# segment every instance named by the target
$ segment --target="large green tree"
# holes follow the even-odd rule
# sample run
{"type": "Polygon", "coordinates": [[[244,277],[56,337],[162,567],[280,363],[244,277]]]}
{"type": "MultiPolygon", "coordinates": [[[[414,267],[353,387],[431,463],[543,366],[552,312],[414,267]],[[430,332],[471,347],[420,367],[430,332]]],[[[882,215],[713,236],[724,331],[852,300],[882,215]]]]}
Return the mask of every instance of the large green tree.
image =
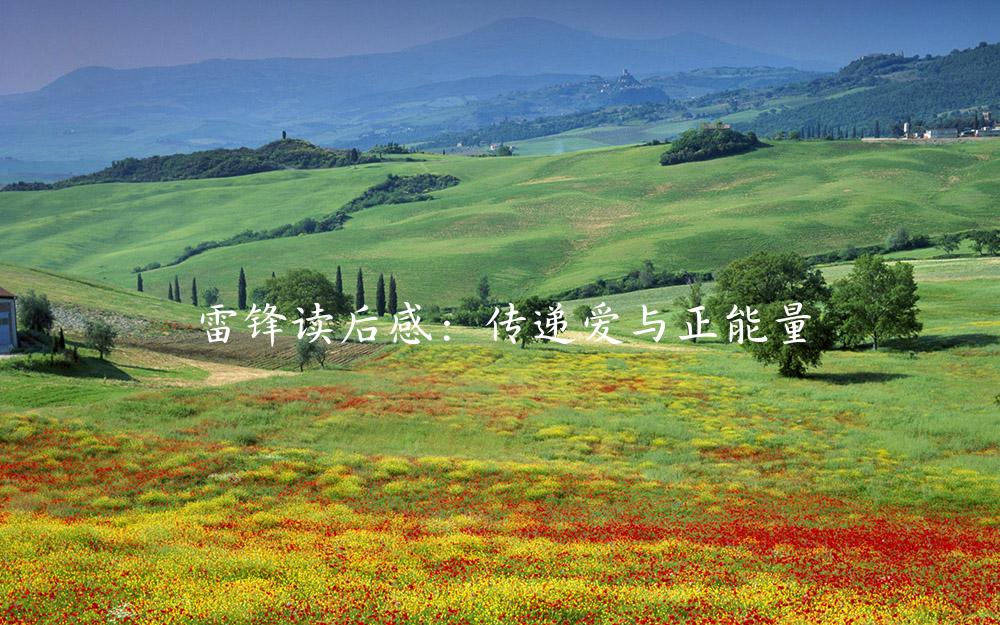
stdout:
{"type": "Polygon", "coordinates": [[[768,338],[766,342],[745,341],[742,346],[757,360],[765,364],[777,364],[780,374],[789,377],[803,377],[808,367],[819,366],[824,351],[833,345],[833,332],[822,311],[829,298],[830,291],[820,271],[810,266],[806,260],[797,254],[761,252],[729,264],[719,275],[713,295],[708,301],[707,308],[722,337],[729,336],[729,316],[735,306],[739,309],[756,309],[759,314],[759,328],[754,336],[768,338]],[[792,316],[786,307],[801,303],[801,308],[793,313],[808,316],[800,335],[804,342],[786,343],[791,337],[785,322],[777,321],[792,316]]]}
{"type": "Polygon", "coordinates": [[[889,339],[916,336],[923,327],[917,318],[918,313],[917,302],[919,298],[912,266],[906,263],[887,263],[881,256],[863,255],[856,260],[850,274],[834,285],[831,306],[840,339],[844,344],[852,347],[870,339],[874,351],[878,349],[880,343],[889,339]]]}
{"type": "Polygon", "coordinates": [[[548,342],[548,338],[539,338],[540,333],[549,336],[560,333],[551,328],[547,322],[550,317],[550,311],[558,304],[554,299],[532,296],[516,302],[515,307],[518,313],[527,320],[521,324],[521,329],[515,338],[523,350],[528,344],[538,342],[548,342]]]}
{"type": "Polygon", "coordinates": [[[18,298],[17,303],[18,323],[24,329],[46,334],[51,331],[54,321],[54,314],[47,295],[43,294],[36,294],[33,290],[29,290],[27,294],[18,298]]]}
{"type": "Polygon", "coordinates": [[[332,315],[334,319],[329,325],[336,325],[352,312],[348,298],[341,293],[337,292],[333,283],[323,273],[310,269],[294,269],[284,274],[268,279],[263,286],[261,294],[266,302],[273,304],[281,314],[285,315],[290,320],[298,318],[298,307],[308,315],[313,311],[315,302],[319,304],[326,314],[332,315]]]}

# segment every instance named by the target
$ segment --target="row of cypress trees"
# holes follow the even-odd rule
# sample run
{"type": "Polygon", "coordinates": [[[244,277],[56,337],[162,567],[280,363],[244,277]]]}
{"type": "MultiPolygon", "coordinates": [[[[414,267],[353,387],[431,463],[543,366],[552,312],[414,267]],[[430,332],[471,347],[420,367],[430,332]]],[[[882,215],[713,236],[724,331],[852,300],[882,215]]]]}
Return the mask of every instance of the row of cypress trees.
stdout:
{"type": "MultiPolygon", "coordinates": [[[[387,295],[386,284],[383,273],[379,273],[376,290],[376,304],[375,311],[379,317],[383,316],[387,313],[393,315],[398,312],[397,286],[394,276],[390,274],[387,295]]],[[[238,280],[238,308],[245,311],[248,307],[247,282],[244,268],[241,267],[238,280]]],[[[362,268],[358,268],[355,296],[355,309],[359,310],[365,306],[365,289],[362,268]]],[[[176,274],[172,283],[168,283],[168,299],[172,301],[181,302],[179,278],[176,274]]],[[[343,280],[341,268],[338,264],[336,272],[335,287],[337,292],[343,294],[343,280]]],[[[191,293],[191,304],[197,307],[199,302],[196,278],[192,278],[191,293]]],[[[144,292],[143,278],[141,272],[137,274],[137,291],[144,292]]]]}
{"type": "MultiPolygon", "coordinates": [[[[380,318],[387,313],[394,316],[398,311],[397,287],[394,275],[390,274],[387,296],[386,284],[384,274],[380,273],[378,279],[376,289],[376,299],[375,312],[380,318]]],[[[365,306],[366,300],[363,271],[359,267],[357,275],[355,295],[355,310],[359,310],[365,306]]],[[[335,287],[338,293],[344,294],[341,267],[338,265],[336,274],[335,287]]]]}

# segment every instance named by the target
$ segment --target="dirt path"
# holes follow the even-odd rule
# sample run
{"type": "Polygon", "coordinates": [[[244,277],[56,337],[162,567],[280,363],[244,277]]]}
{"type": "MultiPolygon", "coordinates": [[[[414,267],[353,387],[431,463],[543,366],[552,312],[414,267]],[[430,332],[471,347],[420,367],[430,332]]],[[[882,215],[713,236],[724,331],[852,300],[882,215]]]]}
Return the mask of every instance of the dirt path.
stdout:
{"type": "Polygon", "coordinates": [[[123,348],[116,352],[126,370],[130,367],[144,368],[151,373],[146,380],[156,385],[188,387],[217,386],[277,376],[294,375],[289,371],[258,368],[191,358],[129,346],[123,348]],[[186,368],[193,368],[207,372],[208,376],[200,379],[191,379],[187,377],[175,377],[165,372],[182,370],[186,368]],[[163,371],[165,375],[157,375],[157,371],[163,371]]]}
{"type": "Polygon", "coordinates": [[[177,357],[173,357],[180,363],[207,371],[209,375],[206,379],[195,382],[193,385],[216,386],[277,376],[286,376],[293,375],[293,372],[253,368],[177,357]]]}

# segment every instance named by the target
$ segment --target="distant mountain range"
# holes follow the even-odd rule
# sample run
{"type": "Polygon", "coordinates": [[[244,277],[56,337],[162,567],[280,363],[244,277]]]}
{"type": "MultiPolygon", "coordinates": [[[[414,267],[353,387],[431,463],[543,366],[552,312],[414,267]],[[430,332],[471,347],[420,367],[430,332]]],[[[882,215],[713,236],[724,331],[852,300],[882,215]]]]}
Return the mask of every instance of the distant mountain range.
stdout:
{"type": "MultiPolygon", "coordinates": [[[[430,121],[440,112],[504,93],[530,91],[599,75],[614,76],[626,67],[636,74],[666,74],[719,66],[816,67],[810,63],[754,51],[692,32],[649,41],[602,37],[543,20],[528,18],[499,21],[466,34],[396,52],[326,59],[211,60],[189,65],[119,70],[100,67],[81,68],[34,92],[0,97],[0,156],[26,161],[106,161],[126,155],[139,156],[262,143],[286,130],[329,145],[382,129],[407,126],[395,123],[408,116],[430,121]]],[[[476,119],[457,120],[472,125],[476,119]]]]}
{"type": "MultiPolygon", "coordinates": [[[[261,144],[276,139],[283,130],[323,146],[365,149],[376,144],[394,142],[449,147],[487,144],[501,140],[527,140],[595,128],[589,136],[572,135],[573,148],[667,138],[703,121],[723,120],[763,135],[784,131],[817,136],[873,133],[876,121],[884,135],[902,122],[947,125],[977,109],[1000,112],[1000,45],[985,44],[939,57],[874,54],[858,60],[833,73],[807,69],[816,65],[769,55],[689,32],[651,41],[601,37],[542,19],[503,20],[470,33],[392,53],[323,59],[212,60],[189,65],[121,70],[94,67],[77,70],[34,92],[0,97],[0,183],[23,179],[51,180],[102,169],[113,160],[261,144]]],[[[548,149],[541,143],[533,148],[536,154],[548,149]]]]}

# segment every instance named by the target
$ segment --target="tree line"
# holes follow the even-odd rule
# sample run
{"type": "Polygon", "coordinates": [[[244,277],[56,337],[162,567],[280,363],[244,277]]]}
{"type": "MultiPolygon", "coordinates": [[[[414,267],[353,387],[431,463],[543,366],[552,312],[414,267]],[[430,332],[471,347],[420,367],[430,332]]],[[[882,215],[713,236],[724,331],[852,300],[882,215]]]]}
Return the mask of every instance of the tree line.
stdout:
{"type": "MultiPolygon", "coordinates": [[[[384,181],[370,187],[334,212],[318,220],[311,217],[262,231],[247,230],[223,240],[204,241],[194,246],[186,246],[181,254],[171,261],[166,266],[176,265],[194,256],[210,250],[258,241],[312,234],[342,229],[352,213],[374,206],[426,201],[434,199],[430,192],[456,186],[461,181],[453,175],[425,174],[399,176],[390,173],[384,181]]],[[[134,268],[133,272],[156,269],[163,266],[156,262],[134,268]]]]}
{"type": "MultiPolygon", "coordinates": [[[[280,277],[275,272],[259,287],[249,291],[245,269],[241,266],[237,281],[237,310],[248,310],[251,304],[262,306],[266,303],[274,304],[280,312],[291,314],[301,307],[305,310],[312,309],[314,303],[320,303],[328,314],[342,317],[363,308],[367,303],[363,270],[358,268],[353,297],[344,290],[342,267],[338,265],[333,283],[318,271],[302,269],[293,270],[280,277]]],[[[391,272],[387,283],[383,272],[377,278],[373,312],[379,316],[394,315],[398,312],[398,287],[396,277],[391,272]]],[[[213,286],[199,292],[197,278],[193,276],[190,285],[188,302],[197,307],[211,307],[222,302],[219,289],[213,286]]],[[[172,281],[168,281],[167,300],[183,303],[179,276],[175,275],[172,281]]],[[[141,271],[137,276],[136,288],[139,293],[146,290],[141,271]]]]}

